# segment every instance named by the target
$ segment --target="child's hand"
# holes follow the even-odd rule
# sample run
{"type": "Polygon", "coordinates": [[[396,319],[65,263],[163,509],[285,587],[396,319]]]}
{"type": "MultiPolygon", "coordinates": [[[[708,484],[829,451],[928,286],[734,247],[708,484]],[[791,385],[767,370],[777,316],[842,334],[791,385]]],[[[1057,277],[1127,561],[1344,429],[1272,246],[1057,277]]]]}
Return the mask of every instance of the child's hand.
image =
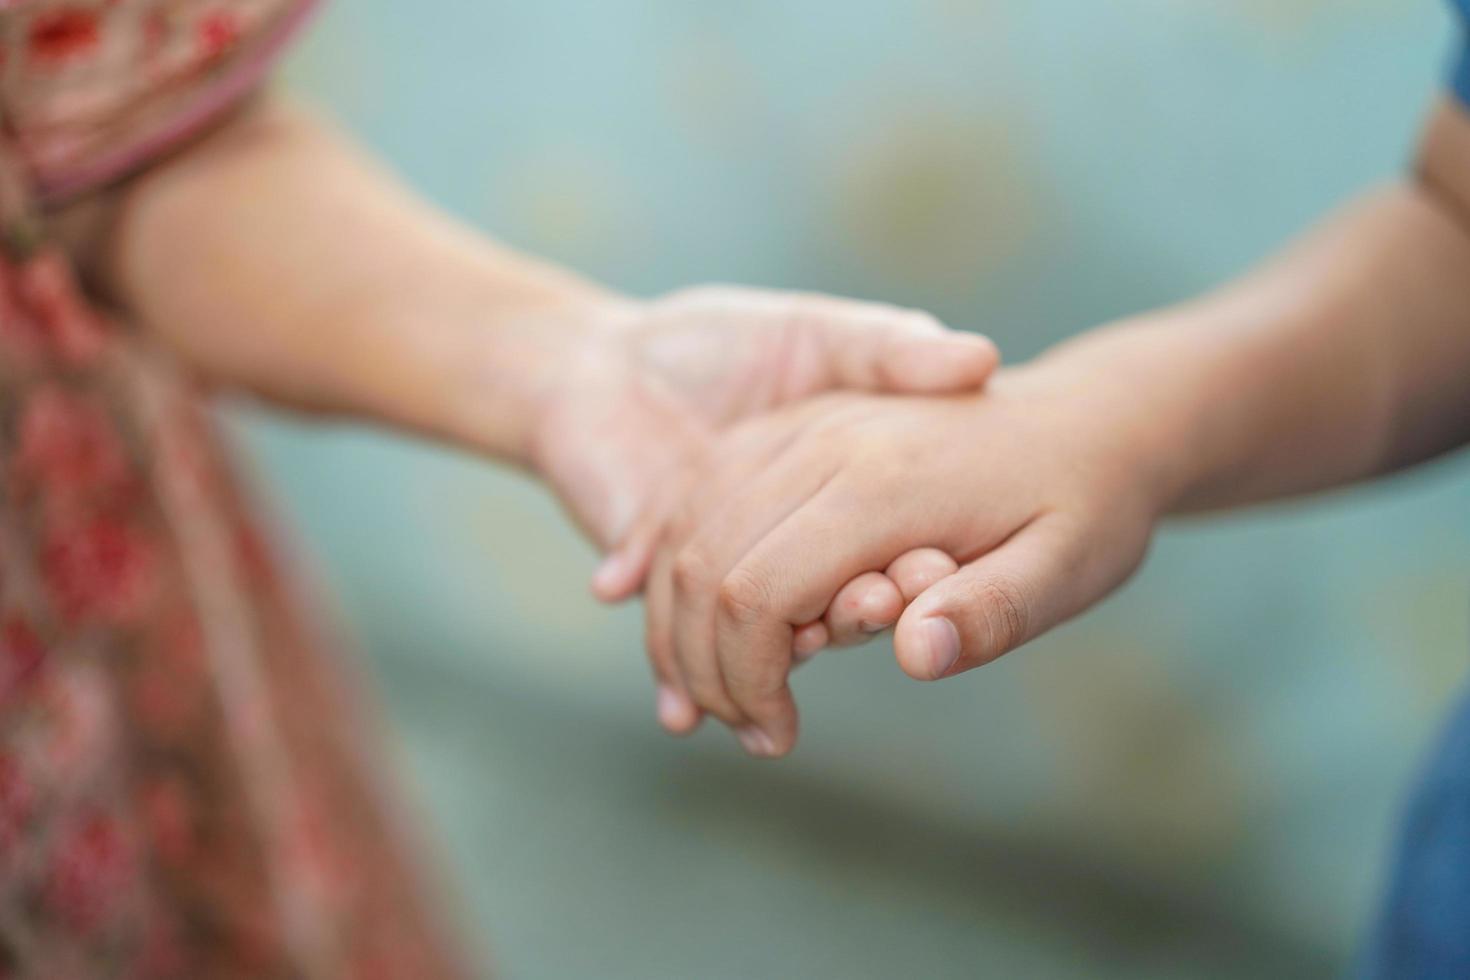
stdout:
{"type": "Polygon", "coordinates": [[[828,296],[721,286],[687,289],[647,302],[610,301],[592,311],[579,306],[557,315],[571,320],[576,329],[549,330],[547,343],[561,355],[543,393],[529,459],[596,543],[612,550],[591,583],[595,595],[607,602],[630,598],[643,585],[649,554],[627,544],[628,527],[687,460],[708,451],[710,440],[739,421],[833,390],[864,390],[919,395],[970,393],[981,390],[1000,359],[994,344],[979,335],[949,330],[925,312],[828,296]]]}
{"type": "Polygon", "coordinates": [[[674,731],[691,729],[705,710],[731,725],[752,754],[776,757],[790,750],[797,736],[796,710],[788,685],[796,629],[822,618],[852,626],[832,605],[841,588],[916,548],[937,548],[965,565],[915,596],[898,622],[894,648],[902,668],[916,679],[937,679],[986,663],[1086,607],[1120,583],[1139,563],[1162,499],[1162,480],[1146,465],[1139,419],[1129,417],[1115,391],[1102,391],[1087,378],[1037,367],[1004,375],[986,395],[959,399],[912,399],[837,394],[735,428],[699,472],[676,517],[663,527],[646,596],[648,646],[665,706],[688,699],[695,711],[661,711],[661,720],[674,731]]]}

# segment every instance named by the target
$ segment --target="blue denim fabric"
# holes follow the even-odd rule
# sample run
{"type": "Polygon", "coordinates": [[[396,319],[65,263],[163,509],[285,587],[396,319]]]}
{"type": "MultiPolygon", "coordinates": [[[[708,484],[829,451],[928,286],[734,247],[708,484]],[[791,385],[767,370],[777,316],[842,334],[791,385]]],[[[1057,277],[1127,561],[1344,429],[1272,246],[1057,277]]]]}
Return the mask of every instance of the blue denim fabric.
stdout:
{"type": "MultiPolygon", "coordinates": [[[[1470,44],[1462,43],[1459,55],[1452,71],[1450,82],[1451,87],[1463,102],[1470,106],[1470,44]]],[[[1470,27],[1470,0],[1454,0],[1455,6],[1470,27]]]]}
{"type": "Polygon", "coordinates": [[[1407,812],[1385,902],[1359,970],[1362,978],[1404,980],[1423,978],[1470,979],[1470,700],[1468,696],[1459,706],[1418,783],[1407,812]]]}
{"type": "MultiPolygon", "coordinates": [[[[1359,966],[1359,976],[1373,980],[1470,979],[1470,700],[1468,696],[1459,706],[1414,790],[1405,818],[1383,907],[1359,966]]],[[[1470,105],[1470,44],[1463,41],[1450,78],[1450,87],[1466,105],[1470,105]]],[[[1453,0],[1455,7],[1470,26],[1470,0],[1453,0]]]]}

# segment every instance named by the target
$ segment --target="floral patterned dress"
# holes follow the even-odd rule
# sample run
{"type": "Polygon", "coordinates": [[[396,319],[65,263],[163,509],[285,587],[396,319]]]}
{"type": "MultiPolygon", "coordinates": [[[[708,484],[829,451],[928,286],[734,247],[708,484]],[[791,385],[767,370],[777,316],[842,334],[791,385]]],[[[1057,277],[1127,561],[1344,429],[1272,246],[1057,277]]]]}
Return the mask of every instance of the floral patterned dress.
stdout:
{"type": "Polygon", "coordinates": [[[432,921],[382,792],[346,674],[308,630],[223,458],[199,393],[164,354],[89,302],[60,252],[46,243],[46,209],[136,170],[193,135],[251,91],[310,10],[300,0],[0,0],[0,622],[0,978],[441,977],[459,974],[432,921]]]}

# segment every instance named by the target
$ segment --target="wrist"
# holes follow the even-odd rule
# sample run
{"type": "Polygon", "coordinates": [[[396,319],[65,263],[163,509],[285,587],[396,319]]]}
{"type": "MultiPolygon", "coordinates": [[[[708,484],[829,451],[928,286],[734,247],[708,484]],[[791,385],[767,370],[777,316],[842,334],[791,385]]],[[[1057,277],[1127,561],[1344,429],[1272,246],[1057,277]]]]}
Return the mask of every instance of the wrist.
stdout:
{"type": "Polygon", "coordinates": [[[625,316],[633,301],[574,279],[537,283],[530,289],[507,285],[498,262],[469,257],[460,269],[444,268],[433,282],[405,297],[400,311],[390,314],[394,332],[409,339],[413,353],[401,367],[406,375],[404,405],[422,406],[423,417],[399,417],[405,425],[517,465],[535,469],[537,439],[546,419],[573,388],[598,366],[611,331],[608,325],[625,316]]]}
{"type": "Polygon", "coordinates": [[[1028,367],[1065,401],[1074,424],[1087,432],[1089,444],[1126,480],[1129,492],[1156,517],[1187,508],[1214,466],[1214,455],[1220,451],[1222,418],[1210,393],[1216,388],[1209,357],[1201,357],[1197,331],[1171,317],[1130,321],[1097,331],[1051,350],[1028,367]]]}

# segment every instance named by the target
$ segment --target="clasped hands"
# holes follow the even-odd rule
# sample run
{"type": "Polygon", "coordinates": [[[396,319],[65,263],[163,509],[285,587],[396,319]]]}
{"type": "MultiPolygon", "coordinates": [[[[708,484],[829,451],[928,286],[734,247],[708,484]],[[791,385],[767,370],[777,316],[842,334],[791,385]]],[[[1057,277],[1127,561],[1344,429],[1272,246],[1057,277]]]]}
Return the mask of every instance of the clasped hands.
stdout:
{"type": "Polygon", "coordinates": [[[750,755],[784,756],[797,742],[798,719],[788,680],[792,669],[826,647],[854,644],[892,627],[897,662],[914,679],[938,680],[987,663],[1096,601],[1128,576],[1141,559],[1163,498],[1164,475],[1150,472],[1141,428],[1115,410],[1123,393],[1092,376],[1081,359],[1060,357],[996,373],[996,349],[984,338],[948,331],[922,312],[807,295],[706,287],[610,314],[594,342],[582,348],[544,414],[533,461],[608,556],[595,574],[592,590],[607,602],[645,595],[647,649],[658,687],[657,718],[672,734],[690,733],[708,713],[729,726],[750,755]]]}

